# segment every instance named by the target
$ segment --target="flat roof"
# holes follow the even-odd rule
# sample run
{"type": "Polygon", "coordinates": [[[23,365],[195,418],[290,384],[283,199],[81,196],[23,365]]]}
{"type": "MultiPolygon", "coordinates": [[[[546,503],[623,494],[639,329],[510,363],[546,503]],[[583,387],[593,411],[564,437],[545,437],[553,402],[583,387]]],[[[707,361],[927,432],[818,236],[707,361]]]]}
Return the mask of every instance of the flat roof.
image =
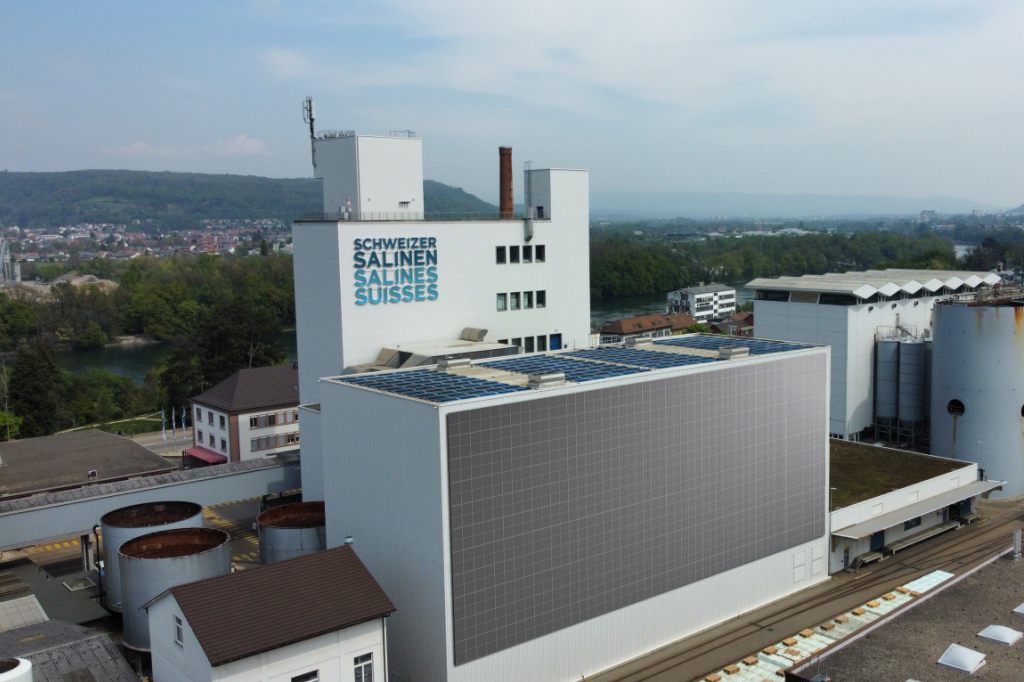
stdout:
{"type": "Polygon", "coordinates": [[[889,296],[902,292],[912,294],[924,289],[934,293],[945,287],[956,289],[965,285],[973,289],[985,284],[994,285],[1002,280],[996,273],[981,271],[887,269],[883,270],[853,271],[841,273],[829,273],[818,275],[788,276],[773,278],[757,278],[747,283],[748,288],[759,290],[801,291],[808,292],[849,294],[862,298],[868,298],[879,293],[889,296]]]}
{"type": "Polygon", "coordinates": [[[706,334],[689,334],[631,346],[616,345],[597,348],[518,355],[480,361],[444,370],[425,368],[329,377],[325,380],[441,405],[476,398],[530,391],[528,384],[530,375],[563,374],[567,383],[579,383],[729,361],[729,352],[745,347],[752,357],[821,347],[809,344],[706,334]]]}
{"type": "Polygon", "coordinates": [[[849,506],[961,468],[968,467],[971,463],[869,444],[835,439],[830,439],[830,474],[831,500],[830,511],[849,506]]]}
{"type": "Polygon", "coordinates": [[[58,621],[47,621],[0,633],[0,657],[20,657],[30,660],[33,665],[33,679],[37,682],[63,682],[69,680],[102,680],[106,682],[134,682],[139,679],[108,635],[79,626],[58,621]]]}
{"type": "Polygon", "coordinates": [[[991,624],[1006,625],[1017,630],[1024,629],[1024,618],[1012,613],[1012,609],[1021,599],[1021,562],[995,561],[904,611],[892,621],[872,631],[870,636],[859,638],[821,659],[812,662],[808,670],[827,670],[834,680],[925,680],[938,682],[973,679],[962,672],[941,666],[936,662],[951,643],[958,643],[986,655],[986,662],[976,677],[988,680],[1020,680],[1024,664],[1024,649],[1021,645],[1007,646],[979,637],[978,633],[991,624]]]}
{"type": "Polygon", "coordinates": [[[133,477],[172,471],[178,468],[153,452],[127,438],[97,430],[86,430],[0,443],[0,498],[77,487],[133,477]],[[94,476],[89,475],[92,470],[96,472],[94,476]]]}
{"type": "Polygon", "coordinates": [[[691,287],[685,287],[676,291],[682,291],[694,294],[700,294],[721,292],[728,291],[735,291],[735,287],[733,286],[717,283],[710,283],[710,284],[691,287]]]}

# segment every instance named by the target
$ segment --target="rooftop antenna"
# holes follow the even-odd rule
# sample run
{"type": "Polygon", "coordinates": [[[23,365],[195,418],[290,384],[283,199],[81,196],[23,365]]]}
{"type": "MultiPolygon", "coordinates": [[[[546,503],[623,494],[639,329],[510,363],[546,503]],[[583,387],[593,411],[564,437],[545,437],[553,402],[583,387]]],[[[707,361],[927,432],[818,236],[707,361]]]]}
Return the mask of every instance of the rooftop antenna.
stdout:
{"type": "Polygon", "coordinates": [[[303,121],[309,125],[310,139],[315,139],[315,110],[313,101],[311,97],[307,96],[304,100],[303,105],[303,121]]]}

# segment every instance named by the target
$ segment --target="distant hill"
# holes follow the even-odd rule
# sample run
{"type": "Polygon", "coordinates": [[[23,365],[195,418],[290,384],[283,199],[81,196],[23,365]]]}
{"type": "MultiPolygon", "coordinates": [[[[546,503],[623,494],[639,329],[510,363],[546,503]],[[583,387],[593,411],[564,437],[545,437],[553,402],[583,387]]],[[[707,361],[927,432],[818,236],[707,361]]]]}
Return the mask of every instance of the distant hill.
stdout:
{"type": "Polygon", "coordinates": [[[849,217],[917,215],[923,210],[934,210],[941,214],[965,214],[976,208],[991,210],[992,207],[968,200],[948,197],[897,197],[862,195],[835,195],[813,194],[785,195],[734,193],[667,192],[661,193],[623,192],[595,192],[591,196],[591,211],[594,218],[619,219],[628,217],[637,218],[663,218],[682,217],[702,219],[711,217],[734,218],[768,218],[849,217]]]}
{"type": "MultiPolygon", "coordinates": [[[[49,173],[0,172],[0,224],[39,228],[87,222],[129,223],[134,220],[149,220],[166,230],[193,227],[203,219],[277,218],[286,222],[302,214],[320,210],[322,199],[320,182],[313,179],[276,179],[253,176],[110,170],[87,170],[49,173]]],[[[424,183],[424,201],[427,213],[493,213],[498,208],[458,188],[427,179],[424,183]]]]}

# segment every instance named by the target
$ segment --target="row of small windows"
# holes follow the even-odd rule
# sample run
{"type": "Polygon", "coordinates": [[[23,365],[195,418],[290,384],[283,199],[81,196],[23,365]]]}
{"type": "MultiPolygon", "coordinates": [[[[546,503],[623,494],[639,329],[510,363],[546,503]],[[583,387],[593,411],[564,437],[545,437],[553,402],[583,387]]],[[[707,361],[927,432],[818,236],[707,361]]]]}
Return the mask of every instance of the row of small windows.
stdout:
{"type": "Polygon", "coordinates": [[[524,245],[522,246],[515,245],[511,246],[496,246],[496,264],[542,262],[546,261],[546,245],[524,245]]]}
{"type": "Polygon", "coordinates": [[[298,422],[298,409],[253,416],[249,420],[249,428],[251,429],[268,427],[293,423],[298,422]]]}
{"type": "Polygon", "coordinates": [[[561,334],[552,334],[550,337],[550,344],[548,335],[541,335],[534,337],[519,337],[508,339],[499,339],[499,343],[512,345],[521,348],[525,353],[541,352],[549,350],[561,350],[561,334]]]}
{"type": "MultiPolygon", "coordinates": [[[[200,445],[204,445],[204,434],[202,430],[196,430],[196,442],[200,445]]],[[[208,436],[209,447],[215,449],[216,447],[216,439],[214,434],[210,433],[208,436]]],[[[220,450],[223,452],[227,452],[227,443],[226,439],[222,438],[220,440],[220,450]]]]}
{"type": "Polygon", "coordinates": [[[508,310],[514,310],[538,308],[546,308],[546,290],[538,290],[536,291],[515,292],[507,293],[498,293],[496,300],[496,309],[500,312],[508,310]]]}
{"type": "MultiPolygon", "coordinates": [[[[203,411],[201,407],[196,407],[196,424],[202,423],[203,419],[203,411]]],[[[226,417],[223,415],[219,415],[219,425],[221,429],[226,429],[226,417]]],[[[207,412],[208,424],[212,426],[214,423],[214,413],[208,410],[207,412]]]]}
{"type": "Polygon", "coordinates": [[[254,452],[292,445],[299,443],[299,432],[291,432],[291,433],[266,436],[251,439],[250,445],[250,449],[254,452]]]}

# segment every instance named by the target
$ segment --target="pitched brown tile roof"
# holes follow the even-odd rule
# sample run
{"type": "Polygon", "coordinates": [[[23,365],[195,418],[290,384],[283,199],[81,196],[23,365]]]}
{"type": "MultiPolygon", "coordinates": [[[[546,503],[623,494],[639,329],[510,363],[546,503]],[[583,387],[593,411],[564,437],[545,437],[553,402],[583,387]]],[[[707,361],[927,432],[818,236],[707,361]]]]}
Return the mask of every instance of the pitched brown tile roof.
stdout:
{"type": "Polygon", "coordinates": [[[395,611],[395,607],[350,546],[344,546],[298,558],[171,588],[168,593],[173,595],[212,666],[217,666],[321,635],[387,615],[395,611]]]}
{"type": "Polygon", "coordinates": [[[665,315],[652,313],[609,321],[601,329],[601,333],[628,335],[663,329],[670,329],[674,331],[680,331],[695,323],[694,317],[681,313],[665,315]]]}
{"type": "Polygon", "coordinates": [[[192,398],[193,402],[230,412],[239,412],[295,405],[299,403],[297,369],[290,365],[280,365],[267,367],[242,369],[198,396],[192,398]]]}

